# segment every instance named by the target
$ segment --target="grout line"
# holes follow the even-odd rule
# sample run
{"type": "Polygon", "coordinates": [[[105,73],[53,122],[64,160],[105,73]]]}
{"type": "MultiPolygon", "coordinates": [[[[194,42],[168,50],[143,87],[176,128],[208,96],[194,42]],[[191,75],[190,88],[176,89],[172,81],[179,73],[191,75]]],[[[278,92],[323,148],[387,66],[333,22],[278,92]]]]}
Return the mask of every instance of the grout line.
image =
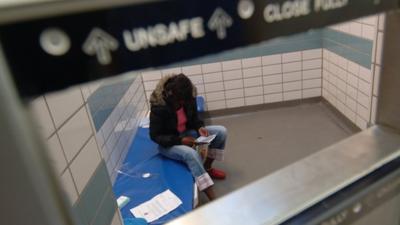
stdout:
{"type": "MultiPolygon", "coordinates": [[[[80,149],[78,151],[72,158],[69,163],[67,160],[67,168],[69,168],[74,161],[86,146],[94,135],[92,133],[84,143],[80,149]]],[[[102,158],[101,155],[100,158],[102,158]]],[[[63,173],[65,171],[64,169],[63,173]]]]}

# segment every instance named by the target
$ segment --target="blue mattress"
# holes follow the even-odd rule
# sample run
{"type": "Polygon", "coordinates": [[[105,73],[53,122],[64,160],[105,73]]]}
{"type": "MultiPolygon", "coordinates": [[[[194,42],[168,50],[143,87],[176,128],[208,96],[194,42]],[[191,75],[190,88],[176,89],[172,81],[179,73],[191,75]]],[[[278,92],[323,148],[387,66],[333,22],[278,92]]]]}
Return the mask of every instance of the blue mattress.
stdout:
{"type": "Polygon", "coordinates": [[[133,218],[133,214],[129,210],[144,202],[149,200],[159,193],[169,189],[182,200],[183,204],[173,211],[150,224],[162,224],[171,220],[192,210],[193,206],[193,185],[194,181],[190,172],[186,166],[179,162],[165,158],[158,153],[157,144],[150,140],[148,128],[139,128],[120,171],[113,188],[116,198],[122,195],[126,196],[130,198],[130,202],[121,209],[122,219],[133,218]],[[147,173],[151,175],[146,178],[142,175],[147,173]]]}

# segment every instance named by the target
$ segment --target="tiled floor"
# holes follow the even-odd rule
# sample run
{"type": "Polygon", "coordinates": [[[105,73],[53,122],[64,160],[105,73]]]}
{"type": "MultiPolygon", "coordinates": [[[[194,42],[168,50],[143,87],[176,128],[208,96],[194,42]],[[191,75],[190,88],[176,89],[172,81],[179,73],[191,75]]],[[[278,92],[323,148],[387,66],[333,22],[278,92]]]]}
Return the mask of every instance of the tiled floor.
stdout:
{"type": "MultiPolygon", "coordinates": [[[[357,130],[341,117],[337,116],[325,102],[315,102],[313,103],[303,103],[293,106],[287,106],[256,112],[218,117],[210,119],[209,123],[223,125],[228,129],[228,138],[225,161],[222,163],[216,162],[215,166],[225,170],[228,175],[227,179],[222,181],[216,181],[215,188],[217,195],[221,196],[229,193],[277,170],[318,151],[357,132],[357,130]]],[[[202,193],[199,198],[202,203],[206,202],[205,197],[202,193]]]]}

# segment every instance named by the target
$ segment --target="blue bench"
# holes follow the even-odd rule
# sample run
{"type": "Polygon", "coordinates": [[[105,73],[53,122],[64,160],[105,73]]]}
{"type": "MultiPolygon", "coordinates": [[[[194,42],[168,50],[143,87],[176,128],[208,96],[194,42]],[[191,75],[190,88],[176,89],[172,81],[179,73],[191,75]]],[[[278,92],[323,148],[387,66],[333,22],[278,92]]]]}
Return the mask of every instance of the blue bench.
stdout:
{"type": "MultiPolygon", "coordinates": [[[[138,130],[118,175],[113,188],[114,193],[117,198],[121,196],[126,196],[130,198],[129,203],[122,208],[121,212],[123,219],[133,218],[133,214],[129,210],[147,201],[156,195],[168,189],[169,189],[181,199],[182,203],[179,207],[168,214],[150,224],[162,224],[167,222],[192,210],[194,203],[194,180],[188,168],[184,164],[177,161],[166,158],[159,154],[158,149],[158,145],[152,141],[149,136],[149,128],[144,128],[140,127],[138,130]]],[[[198,96],[197,100],[199,112],[204,112],[204,99],[198,96]]]]}

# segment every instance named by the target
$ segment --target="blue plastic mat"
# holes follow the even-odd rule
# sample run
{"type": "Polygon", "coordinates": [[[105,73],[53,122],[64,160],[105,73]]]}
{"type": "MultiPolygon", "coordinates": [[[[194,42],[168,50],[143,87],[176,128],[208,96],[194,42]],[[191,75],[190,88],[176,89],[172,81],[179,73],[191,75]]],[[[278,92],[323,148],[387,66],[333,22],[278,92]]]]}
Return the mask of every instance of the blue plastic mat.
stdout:
{"type": "Polygon", "coordinates": [[[130,198],[129,203],[122,208],[121,212],[123,219],[128,219],[134,217],[130,210],[142,203],[149,200],[159,193],[169,189],[182,200],[183,204],[168,214],[149,224],[162,224],[167,222],[192,210],[193,206],[193,186],[194,180],[188,168],[183,163],[168,159],[158,154],[158,145],[150,140],[148,128],[139,128],[139,129],[131,146],[123,165],[120,170],[113,188],[116,198],[122,196],[126,196],[130,198]]]}

